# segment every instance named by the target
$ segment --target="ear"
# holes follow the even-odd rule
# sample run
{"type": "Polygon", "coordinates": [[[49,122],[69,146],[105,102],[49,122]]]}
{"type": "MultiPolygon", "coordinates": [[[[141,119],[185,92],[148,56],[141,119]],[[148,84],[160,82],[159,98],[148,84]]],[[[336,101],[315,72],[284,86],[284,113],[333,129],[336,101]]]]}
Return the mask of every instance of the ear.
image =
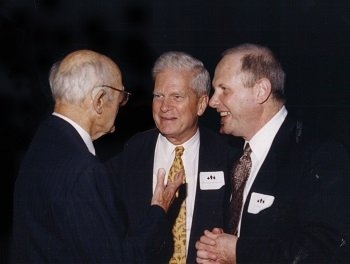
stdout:
{"type": "Polygon", "coordinates": [[[199,99],[197,107],[198,108],[197,113],[198,116],[204,115],[203,114],[208,104],[209,100],[209,99],[208,95],[202,95],[199,99]]]}
{"type": "Polygon", "coordinates": [[[258,103],[261,104],[268,100],[269,96],[270,97],[272,90],[271,86],[271,82],[266,78],[261,78],[263,79],[258,80],[255,85],[256,93],[256,98],[258,103]]]}
{"type": "Polygon", "coordinates": [[[94,110],[99,114],[102,114],[103,110],[103,106],[104,106],[106,100],[105,95],[106,97],[106,92],[103,90],[99,90],[93,97],[92,101],[94,110]]]}

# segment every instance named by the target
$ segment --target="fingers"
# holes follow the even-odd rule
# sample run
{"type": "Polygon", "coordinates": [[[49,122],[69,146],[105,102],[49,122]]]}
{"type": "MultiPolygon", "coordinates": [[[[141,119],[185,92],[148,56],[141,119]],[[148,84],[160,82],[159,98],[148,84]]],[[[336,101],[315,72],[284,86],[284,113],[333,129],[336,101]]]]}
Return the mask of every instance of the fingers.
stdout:
{"type": "Polygon", "coordinates": [[[215,247],[212,245],[206,243],[208,242],[204,240],[208,239],[204,236],[202,236],[199,241],[196,242],[195,246],[197,250],[197,263],[215,263],[216,259],[217,261],[217,255],[213,252],[215,252],[215,247]]]}
{"type": "Polygon", "coordinates": [[[216,263],[217,258],[215,254],[210,253],[209,251],[201,250],[197,250],[197,255],[196,259],[197,263],[216,263]]]}
{"type": "Polygon", "coordinates": [[[179,187],[182,183],[184,179],[184,172],[183,170],[177,173],[174,178],[174,181],[168,181],[167,185],[165,187],[164,183],[165,175],[166,173],[164,169],[160,168],[157,173],[157,181],[155,190],[152,199],[152,205],[158,205],[164,209],[167,212],[174,198],[175,194],[179,187]]]}
{"type": "Polygon", "coordinates": [[[201,263],[210,264],[215,264],[220,263],[212,260],[206,259],[204,259],[197,257],[196,259],[196,263],[203,264],[201,263]]]}
{"type": "Polygon", "coordinates": [[[224,233],[222,228],[213,228],[212,233],[215,234],[220,234],[224,233]]]}
{"type": "Polygon", "coordinates": [[[202,240],[202,237],[204,241],[211,245],[215,245],[215,240],[218,236],[218,235],[222,233],[217,233],[211,232],[207,230],[204,231],[204,236],[201,237],[202,240]]]}
{"type": "Polygon", "coordinates": [[[164,182],[165,176],[166,174],[165,169],[161,168],[159,170],[158,168],[157,175],[157,179],[156,188],[159,187],[157,188],[163,189],[164,187],[164,182]]]}
{"type": "Polygon", "coordinates": [[[169,195],[172,195],[174,192],[174,197],[171,198],[173,198],[175,197],[175,193],[176,193],[176,197],[178,197],[178,191],[179,187],[183,184],[184,180],[184,170],[182,170],[176,173],[174,178],[173,181],[168,180],[168,182],[165,189],[169,195]]]}
{"type": "Polygon", "coordinates": [[[196,243],[195,246],[197,250],[197,257],[196,261],[199,263],[215,263],[217,259],[216,248],[216,243],[215,239],[218,235],[206,230],[205,229],[204,233],[196,243]]]}
{"type": "Polygon", "coordinates": [[[165,170],[162,168],[160,168],[157,172],[157,181],[154,193],[154,196],[161,198],[163,196],[164,188],[165,188],[164,183],[165,174],[166,174],[165,170]]]}
{"type": "Polygon", "coordinates": [[[172,185],[173,186],[177,189],[183,182],[184,184],[184,180],[185,174],[184,170],[182,170],[180,171],[175,174],[174,181],[168,181],[168,185],[172,185]]]}
{"type": "MultiPolygon", "coordinates": [[[[215,240],[212,239],[205,235],[204,235],[200,237],[199,241],[196,242],[195,246],[197,250],[205,250],[212,251],[216,244],[215,240]]],[[[210,232],[206,230],[205,232],[210,232]]]]}
{"type": "Polygon", "coordinates": [[[202,238],[196,242],[195,246],[197,250],[209,250],[209,251],[213,250],[214,245],[209,244],[205,242],[203,242],[202,238]]]}
{"type": "Polygon", "coordinates": [[[157,205],[161,207],[165,210],[166,210],[166,203],[164,200],[164,186],[165,170],[161,168],[161,169],[158,170],[157,175],[157,181],[156,185],[152,199],[151,204],[153,205],[157,205]]]}

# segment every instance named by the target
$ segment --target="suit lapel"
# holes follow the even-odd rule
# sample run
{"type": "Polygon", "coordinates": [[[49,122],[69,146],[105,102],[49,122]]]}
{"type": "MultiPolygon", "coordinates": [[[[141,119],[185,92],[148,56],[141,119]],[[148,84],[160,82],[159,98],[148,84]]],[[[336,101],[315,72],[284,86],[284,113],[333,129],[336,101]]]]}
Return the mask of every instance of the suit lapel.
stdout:
{"type": "Polygon", "coordinates": [[[158,130],[152,130],[150,134],[149,135],[149,139],[145,141],[147,142],[144,147],[145,151],[139,151],[137,152],[141,155],[139,159],[141,163],[141,164],[145,164],[145,167],[142,166],[141,168],[145,168],[145,172],[140,172],[144,175],[141,177],[139,177],[139,183],[138,183],[140,187],[139,191],[143,194],[139,195],[142,197],[146,197],[149,199],[145,199],[145,205],[148,204],[153,195],[153,174],[154,158],[156,143],[157,138],[159,133],[158,130]]]}
{"type": "Polygon", "coordinates": [[[244,208],[244,215],[247,211],[252,192],[261,193],[259,194],[275,195],[274,191],[276,185],[283,175],[279,172],[281,168],[285,167],[286,162],[290,161],[289,156],[292,154],[290,145],[295,143],[295,133],[296,121],[288,116],[287,116],[281,127],[275,137],[273,141],[270,149],[260,169],[250,190],[245,203],[244,208]]]}
{"type": "MultiPolygon", "coordinates": [[[[194,247],[194,244],[198,238],[198,234],[202,234],[205,230],[202,230],[203,222],[203,217],[213,217],[208,215],[208,212],[212,212],[214,210],[218,210],[218,208],[211,208],[210,203],[205,203],[205,201],[209,201],[215,197],[215,195],[219,193],[218,191],[206,190],[200,190],[200,172],[212,171],[219,166],[220,162],[222,162],[222,158],[217,155],[212,153],[211,145],[208,143],[210,139],[206,129],[200,128],[200,142],[199,155],[198,166],[197,183],[196,190],[195,205],[193,215],[191,232],[189,245],[194,247]]],[[[193,254],[195,252],[194,248],[191,250],[189,250],[189,254],[193,254]]],[[[195,256],[189,255],[187,259],[195,259],[195,256]]]]}
{"type": "MultiPolygon", "coordinates": [[[[196,241],[198,232],[204,232],[204,230],[198,230],[201,225],[197,222],[201,221],[201,217],[205,217],[201,209],[203,205],[201,202],[198,202],[206,199],[206,192],[200,189],[200,180],[199,175],[201,171],[208,171],[206,168],[210,167],[213,162],[210,156],[210,150],[208,150],[208,146],[207,142],[206,133],[204,129],[200,129],[200,144],[199,151],[198,168],[197,181],[196,192],[193,215],[191,232],[190,236],[189,247],[192,247],[196,241]]],[[[192,259],[195,259],[195,256],[193,255],[194,249],[190,248],[187,257],[187,262],[192,259]]]]}

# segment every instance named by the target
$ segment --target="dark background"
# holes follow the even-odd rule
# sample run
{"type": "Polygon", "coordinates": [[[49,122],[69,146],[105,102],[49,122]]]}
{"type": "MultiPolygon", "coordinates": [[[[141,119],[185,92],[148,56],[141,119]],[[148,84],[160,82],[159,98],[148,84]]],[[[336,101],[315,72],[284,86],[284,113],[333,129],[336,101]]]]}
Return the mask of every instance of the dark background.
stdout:
{"type": "MultiPolygon", "coordinates": [[[[287,74],[287,106],[290,112],[333,135],[337,139],[350,146],[350,94],[349,90],[350,60],[350,0],[309,0],[295,1],[247,0],[243,1],[197,0],[156,1],[146,0],[32,0],[0,1],[0,103],[2,119],[1,134],[1,211],[5,212],[1,217],[1,260],[5,259],[7,238],[11,228],[11,216],[12,188],[19,163],[40,120],[53,109],[47,78],[50,65],[74,49],[89,48],[105,54],[114,59],[121,68],[126,89],[133,93],[131,100],[119,113],[116,122],[116,134],[107,135],[95,142],[96,149],[101,158],[105,159],[117,153],[125,140],[136,132],[153,127],[151,104],[152,81],[150,71],[155,60],[161,53],[171,50],[185,51],[202,60],[212,76],[220,55],[225,49],[244,42],[253,42],[270,47],[279,58],[287,74]]],[[[218,128],[218,116],[209,108],[200,122],[214,129],[218,128]]]]}

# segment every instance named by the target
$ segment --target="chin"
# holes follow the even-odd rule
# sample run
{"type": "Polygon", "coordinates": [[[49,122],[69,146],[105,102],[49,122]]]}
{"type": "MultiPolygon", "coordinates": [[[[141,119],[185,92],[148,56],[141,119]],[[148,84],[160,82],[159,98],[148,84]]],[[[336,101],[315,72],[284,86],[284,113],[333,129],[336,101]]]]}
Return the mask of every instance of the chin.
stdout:
{"type": "Polygon", "coordinates": [[[115,131],[115,127],[114,127],[110,129],[108,133],[114,133],[115,131]]]}
{"type": "Polygon", "coordinates": [[[232,134],[232,131],[229,131],[226,127],[226,130],[224,126],[221,126],[219,131],[221,132],[219,133],[230,135],[232,134]]]}
{"type": "Polygon", "coordinates": [[[175,129],[171,129],[169,125],[159,125],[161,126],[157,126],[159,130],[159,132],[160,130],[162,134],[173,134],[174,130],[175,129]]]}

